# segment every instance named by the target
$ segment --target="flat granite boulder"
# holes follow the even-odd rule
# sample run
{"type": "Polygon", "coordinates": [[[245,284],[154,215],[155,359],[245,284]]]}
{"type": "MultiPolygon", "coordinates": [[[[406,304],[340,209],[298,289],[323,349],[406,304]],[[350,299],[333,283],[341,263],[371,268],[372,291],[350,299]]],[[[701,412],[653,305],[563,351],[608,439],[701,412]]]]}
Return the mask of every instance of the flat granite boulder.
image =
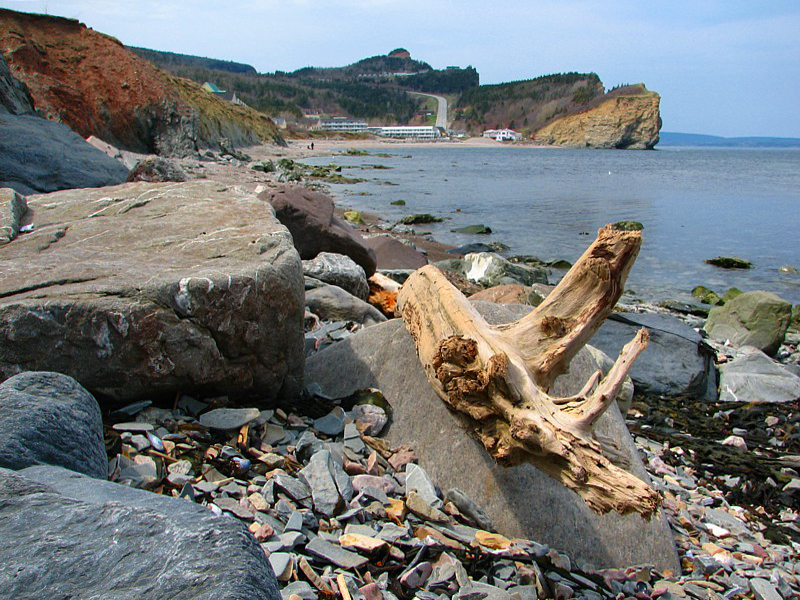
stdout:
{"type": "Polygon", "coordinates": [[[301,387],[303,364],[303,280],[301,262],[286,228],[277,221],[271,207],[246,190],[205,181],[181,183],[133,183],[96,190],[72,190],[28,198],[25,221],[35,227],[0,248],[0,380],[26,370],[56,371],[72,376],[97,397],[124,400],[143,396],[171,396],[178,392],[265,398],[296,393],[301,387]]]}
{"type": "MultiPolygon", "coordinates": [[[[318,383],[327,395],[341,397],[368,387],[379,387],[393,408],[393,418],[386,438],[392,446],[411,445],[420,459],[420,464],[444,491],[457,487],[481,507],[501,534],[526,538],[548,545],[601,568],[647,564],[680,572],[670,529],[660,513],[648,522],[638,515],[594,514],[579,496],[531,465],[506,468],[495,464],[484,448],[462,430],[458,420],[434,392],[419,362],[413,341],[401,320],[396,319],[366,329],[309,357],[306,367],[306,381],[318,383]]],[[[632,439],[615,405],[599,421],[599,431],[617,441],[629,469],[643,480],[647,477],[632,439]]],[[[571,386],[574,394],[585,383],[574,377],[571,386]]],[[[490,305],[496,314],[504,308],[500,305],[490,305]]],[[[521,316],[509,313],[505,322],[521,316]]]]}
{"type": "Polygon", "coordinates": [[[72,378],[58,373],[42,372],[30,372],[17,375],[0,384],[0,467],[17,470],[36,465],[56,465],[100,479],[107,479],[108,459],[103,441],[103,425],[99,407],[95,399],[72,378]]]}
{"type": "Polygon", "coordinates": [[[4,597],[24,599],[45,598],[71,598],[272,599],[281,597],[268,559],[254,538],[238,520],[227,516],[216,516],[209,510],[193,503],[86,477],[57,467],[33,467],[16,472],[0,469],[0,581],[4,597]]]}

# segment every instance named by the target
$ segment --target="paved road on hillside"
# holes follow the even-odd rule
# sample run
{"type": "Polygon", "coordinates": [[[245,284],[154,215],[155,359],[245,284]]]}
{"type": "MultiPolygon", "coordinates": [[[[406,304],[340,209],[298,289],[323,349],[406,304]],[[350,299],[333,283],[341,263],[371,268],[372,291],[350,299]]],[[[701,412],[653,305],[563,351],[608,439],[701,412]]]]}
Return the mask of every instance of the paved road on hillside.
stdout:
{"type": "Polygon", "coordinates": [[[446,98],[431,94],[416,92],[409,92],[407,93],[424,96],[436,99],[438,102],[438,108],[436,122],[436,126],[447,129],[447,122],[448,104],[446,98]]]}

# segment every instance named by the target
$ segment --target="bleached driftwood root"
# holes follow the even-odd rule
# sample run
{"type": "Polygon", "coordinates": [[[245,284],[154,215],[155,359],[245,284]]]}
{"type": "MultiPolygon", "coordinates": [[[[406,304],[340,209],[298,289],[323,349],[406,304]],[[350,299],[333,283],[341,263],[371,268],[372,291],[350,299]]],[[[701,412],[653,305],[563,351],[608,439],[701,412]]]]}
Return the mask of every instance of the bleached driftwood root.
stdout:
{"type": "Polygon", "coordinates": [[[528,316],[510,325],[496,328],[487,324],[464,296],[435,267],[426,266],[413,273],[400,290],[397,305],[416,344],[420,359],[437,394],[459,415],[469,431],[501,465],[513,466],[528,461],[579,494],[594,511],[602,513],[614,510],[622,514],[636,512],[648,518],[658,509],[660,496],[638,478],[608,461],[592,431],[593,425],[614,400],[634,360],[645,349],[650,335],[644,328],[624,348],[604,380],[598,370],[578,395],[564,399],[547,394],[555,378],[566,371],[569,362],[600,326],[621,295],[625,281],[641,245],[641,233],[616,231],[607,226],[547,299],[528,316]]]}

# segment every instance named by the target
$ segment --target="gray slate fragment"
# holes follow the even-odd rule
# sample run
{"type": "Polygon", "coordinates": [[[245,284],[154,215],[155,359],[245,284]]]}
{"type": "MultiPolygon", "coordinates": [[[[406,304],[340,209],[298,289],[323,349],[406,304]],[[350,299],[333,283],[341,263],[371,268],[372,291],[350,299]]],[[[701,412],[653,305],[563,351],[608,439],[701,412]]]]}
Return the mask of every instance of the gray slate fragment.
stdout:
{"type": "Polygon", "coordinates": [[[489,518],[481,508],[463,492],[457,488],[452,488],[446,492],[446,499],[452,502],[459,510],[463,514],[470,518],[481,529],[488,531],[494,531],[494,528],[489,518]]]}
{"type": "Polygon", "coordinates": [[[340,435],[343,431],[345,426],[344,422],[345,416],[344,410],[340,407],[335,407],[330,413],[320,418],[314,420],[313,426],[315,430],[326,435],[333,437],[340,435]]]}
{"type": "Polygon", "coordinates": [[[430,505],[436,508],[441,508],[444,502],[438,497],[435,486],[426,471],[420,465],[413,463],[408,463],[405,468],[406,478],[405,484],[406,492],[416,491],[422,499],[430,505]]]}
{"type": "Polygon", "coordinates": [[[225,431],[233,430],[241,428],[246,424],[260,417],[260,411],[255,408],[219,408],[200,415],[199,420],[200,424],[213,429],[225,431]]]}
{"type": "Polygon", "coordinates": [[[782,600],[782,596],[778,592],[774,586],[767,580],[759,578],[750,579],[750,588],[754,596],[755,600],[782,600]]]}
{"type": "Polygon", "coordinates": [[[306,552],[344,569],[356,569],[365,565],[370,560],[357,554],[325,541],[322,538],[318,537],[308,543],[306,547],[306,552]]]}
{"type": "Polygon", "coordinates": [[[281,472],[274,475],[271,480],[276,487],[284,491],[293,499],[299,502],[303,502],[311,497],[311,489],[306,483],[283,472],[281,472]]]}
{"type": "Polygon", "coordinates": [[[93,396],[73,379],[63,374],[44,372],[29,372],[14,376],[0,384],[0,467],[16,470],[35,465],[47,464],[60,466],[100,479],[107,479],[108,465],[103,438],[103,425],[99,407],[93,396]]]}
{"type": "Polygon", "coordinates": [[[308,485],[311,490],[315,511],[329,518],[333,516],[344,508],[344,502],[336,484],[334,472],[335,468],[330,452],[323,450],[313,455],[307,465],[299,473],[299,477],[308,485]]]}
{"type": "Polygon", "coordinates": [[[247,598],[268,600],[279,597],[278,586],[264,553],[242,524],[233,519],[216,517],[207,509],[191,503],[94,479],[56,467],[33,467],[14,473],[0,468],[0,537],[4,542],[0,547],[0,588],[6,598],[163,598],[186,599],[247,598]]]}

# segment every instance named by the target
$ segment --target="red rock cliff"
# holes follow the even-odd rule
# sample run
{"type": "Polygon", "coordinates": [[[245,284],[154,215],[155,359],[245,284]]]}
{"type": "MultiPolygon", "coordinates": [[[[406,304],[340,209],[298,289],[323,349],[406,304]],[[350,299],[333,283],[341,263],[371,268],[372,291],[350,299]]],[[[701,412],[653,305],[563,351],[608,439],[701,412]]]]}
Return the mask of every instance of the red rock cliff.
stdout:
{"type": "Polygon", "coordinates": [[[118,40],[92,30],[76,20],[0,10],[0,51],[5,57],[14,76],[27,84],[38,110],[49,118],[62,121],[83,136],[94,135],[117,146],[135,151],[174,155],[190,154],[199,146],[215,146],[218,140],[213,136],[227,135],[235,145],[253,144],[262,141],[280,141],[278,131],[268,117],[256,111],[237,106],[210,95],[199,106],[191,100],[198,97],[191,82],[178,82],[126,49],[118,40]]]}

